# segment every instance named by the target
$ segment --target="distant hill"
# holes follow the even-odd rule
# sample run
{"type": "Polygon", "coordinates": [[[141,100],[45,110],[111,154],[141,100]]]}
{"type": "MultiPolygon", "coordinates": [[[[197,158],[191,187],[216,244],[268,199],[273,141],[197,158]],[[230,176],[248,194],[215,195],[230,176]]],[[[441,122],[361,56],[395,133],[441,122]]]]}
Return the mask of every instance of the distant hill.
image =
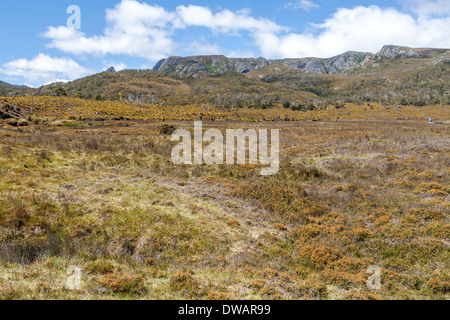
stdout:
{"type": "Polygon", "coordinates": [[[50,94],[55,93],[57,88],[62,87],[68,96],[91,99],[98,98],[140,103],[166,105],[188,105],[192,104],[207,105],[226,108],[233,107],[252,106],[260,108],[266,108],[281,104],[284,100],[289,99],[297,101],[303,101],[309,99],[313,100],[317,97],[312,93],[299,90],[294,91],[280,84],[268,83],[263,81],[252,79],[243,74],[231,71],[219,77],[203,78],[191,78],[177,79],[158,71],[148,70],[124,70],[119,72],[98,74],[64,84],[51,84],[40,89],[43,94],[50,94]]]}
{"type": "Polygon", "coordinates": [[[33,89],[26,86],[12,85],[2,81],[0,81],[0,96],[16,96],[24,95],[30,92],[33,92],[33,89]]]}
{"type": "MultiPolygon", "coordinates": [[[[48,95],[65,93],[69,96],[90,99],[105,99],[165,105],[186,105],[190,104],[211,105],[217,107],[243,107],[268,108],[276,106],[282,106],[300,109],[309,108],[323,108],[330,104],[334,105],[347,102],[363,103],[378,102],[385,104],[410,105],[445,104],[450,106],[450,51],[446,49],[411,48],[396,46],[385,46],[377,54],[349,52],[327,59],[312,58],[269,60],[262,58],[247,58],[241,59],[218,56],[172,57],[160,61],[153,70],[125,70],[118,72],[104,72],[68,83],[57,83],[40,88],[40,94],[48,95]]],[[[12,87],[7,87],[6,92],[12,92],[12,87]]]]}

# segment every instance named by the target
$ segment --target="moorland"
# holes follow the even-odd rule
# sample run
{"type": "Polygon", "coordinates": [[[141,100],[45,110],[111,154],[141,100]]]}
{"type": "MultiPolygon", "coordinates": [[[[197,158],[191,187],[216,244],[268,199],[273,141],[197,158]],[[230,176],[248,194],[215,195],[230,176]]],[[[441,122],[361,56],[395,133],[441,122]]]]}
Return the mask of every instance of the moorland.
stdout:
{"type": "Polygon", "coordinates": [[[448,299],[450,284],[449,262],[450,228],[450,143],[449,68],[448,51],[399,49],[386,48],[382,56],[370,55],[346,70],[325,73],[291,67],[292,62],[271,63],[254,70],[227,70],[223,59],[197,59],[175,59],[175,67],[160,70],[131,70],[93,75],[73,82],[53,84],[37,89],[0,84],[0,242],[0,299],[448,299]],[[193,123],[201,114],[204,128],[280,129],[280,172],[272,177],[260,176],[260,165],[174,165],[171,159],[171,129],[193,130],[193,123]],[[381,290],[367,288],[368,266],[381,267],[381,290]],[[74,289],[67,286],[71,265],[81,268],[81,285],[74,289]]]}

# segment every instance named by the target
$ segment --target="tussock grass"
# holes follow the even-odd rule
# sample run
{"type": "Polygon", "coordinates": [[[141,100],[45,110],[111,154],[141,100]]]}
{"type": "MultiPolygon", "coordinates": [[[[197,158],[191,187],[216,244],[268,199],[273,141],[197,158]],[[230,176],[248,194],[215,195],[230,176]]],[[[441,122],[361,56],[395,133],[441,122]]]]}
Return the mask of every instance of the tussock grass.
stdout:
{"type": "MultiPolygon", "coordinates": [[[[171,137],[158,133],[162,123],[109,121],[101,123],[77,120],[77,125],[53,126],[39,122],[18,130],[0,130],[0,299],[168,299],[172,298],[203,299],[410,299],[418,298],[448,299],[449,277],[448,271],[450,226],[449,221],[449,131],[446,126],[436,127],[420,121],[378,120],[275,122],[216,122],[207,126],[281,128],[282,159],[280,173],[272,177],[261,177],[254,166],[175,166],[170,162],[171,137]],[[371,264],[382,267],[382,290],[373,292],[366,288],[367,269],[371,264]],[[73,265],[82,268],[82,289],[70,291],[66,286],[68,267],[73,265]]],[[[176,128],[190,128],[191,122],[172,123],[176,128]]]]}

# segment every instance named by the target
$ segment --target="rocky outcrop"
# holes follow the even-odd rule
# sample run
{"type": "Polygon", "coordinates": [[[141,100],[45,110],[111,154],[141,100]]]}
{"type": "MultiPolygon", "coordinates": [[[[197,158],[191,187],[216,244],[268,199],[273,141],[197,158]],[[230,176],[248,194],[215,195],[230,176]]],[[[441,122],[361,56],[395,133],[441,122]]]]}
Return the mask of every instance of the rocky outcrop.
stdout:
{"type": "Polygon", "coordinates": [[[170,57],[161,63],[159,70],[172,75],[185,76],[191,76],[199,72],[207,72],[208,70],[206,66],[199,60],[195,59],[195,57],[170,57]]]}
{"type": "Polygon", "coordinates": [[[349,72],[366,62],[371,60],[374,55],[370,53],[354,52],[350,51],[327,59],[314,58],[292,59],[276,60],[278,65],[279,64],[297,69],[301,69],[317,73],[332,74],[344,74],[349,72]]]}
{"type": "Polygon", "coordinates": [[[412,58],[423,58],[426,56],[421,53],[420,54],[420,49],[414,49],[406,47],[397,46],[389,45],[385,45],[381,50],[376,56],[377,59],[391,59],[412,58]]]}
{"type": "Polygon", "coordinates": [[[302,59],[288,59],[278,60],[277,59],[276,64],[283,65],[292,68],[305,70],[317,73],[327,73],[327,68],[325,65],[324,60],[326,59],[312,58],[304,58],[302,59]]]}
{"type": "Polygon", "coordinates": [[[347,73],[351,71],[369,61],[375,56],[370,53],[365,53],[359,52],[347,51],[349,52],[327,59],[326,58],[324,63],[328,74],[336,74],[347,73]]]}
{"type": "Polygon", "coordinates": [[[241,73],[245,73],[262,68],[269,65],[269,61],[263,58],[254,59],[250,58],[237,59],[233,58],[228,58],[224,56],[214,55],[210,56],[173,57],[171,57],[159,61],[153,69],[157,71],[161,71],[165,73],[182,77],[186,77],[204,75],[218,75],[223,74],[229,71],[235,71],[241,73]]]}
{"type": "Polygon", "coordinates": [[[114,67],[112,66],[103,72],[108,73],[115,73],[116,71],[114,67]]]}

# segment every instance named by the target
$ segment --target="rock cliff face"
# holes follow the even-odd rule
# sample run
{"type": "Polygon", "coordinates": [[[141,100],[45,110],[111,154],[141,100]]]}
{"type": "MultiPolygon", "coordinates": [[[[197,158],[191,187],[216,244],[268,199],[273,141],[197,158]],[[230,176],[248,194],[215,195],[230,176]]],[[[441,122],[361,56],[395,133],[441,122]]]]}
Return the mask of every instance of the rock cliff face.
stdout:
{"type": "Polygon", "coordinates": [[[420,58],[424,58],[430,55],[447,51],[447,49],[416,49],[405,47],[388,45],[383,47],[376,55],[369,53],[349,51],[331,58],[324,59],[320,58],[306,58],[290,59],[270,60],[263,58],[228,58],[222,55],[179,57],[169,57],[158,62],[154,68],[154,70],[163,72],[170,75],[181,77],[201,77],[213,75],[221,75],[229,71],[235,71],[241,73],[245,73],[263,68],[270,65],[283,65],[291,68],[304,70],[317,73],[330,74],[347,74],[355,69],[359,67],[364,67],[367,63],[382,59],[420,58]]]}
{"type": "Polygon", "coordinates": [[[115,68],[111,66],[111,67],[104,71],[106,73],[115,73],[116,72],[115,68]]]}
{"type": "Polygon", "coordinates": [[[406,47],[395,46],[391,45],[388,45],[383,47],[379,53],[377,54],[377,58],[380,59],[388,59],[409,58],[421,58],[425,57],[421,52],[420,54],[419,49],[414,49],[406,47]]]}
{"type": "Polygon", "coordinates": [[[369,53],[365,53],[349,51],[343,54],[330,58],[326,59],[314,58],[292,59],[275,60],[279,64],[297,69],[301,69],[317,73],[332,74],[344,74],[372,59],[374,55],[369,53]]]}
{"type": "Polygon", "coordinates": [[[172,57],[161,60],[154,68],[153,70],[165,72],[165,73],[182,77],[187,77],[191,76],[196,77],[202,75],[218,75],[223,74],[229,71],[235,71],[241,73],[245,73],[268,66],[270,62],[263,58],[241,58],[243,59],[228,58],[224,56],[213,55],[211,56],[172,57]]]}

